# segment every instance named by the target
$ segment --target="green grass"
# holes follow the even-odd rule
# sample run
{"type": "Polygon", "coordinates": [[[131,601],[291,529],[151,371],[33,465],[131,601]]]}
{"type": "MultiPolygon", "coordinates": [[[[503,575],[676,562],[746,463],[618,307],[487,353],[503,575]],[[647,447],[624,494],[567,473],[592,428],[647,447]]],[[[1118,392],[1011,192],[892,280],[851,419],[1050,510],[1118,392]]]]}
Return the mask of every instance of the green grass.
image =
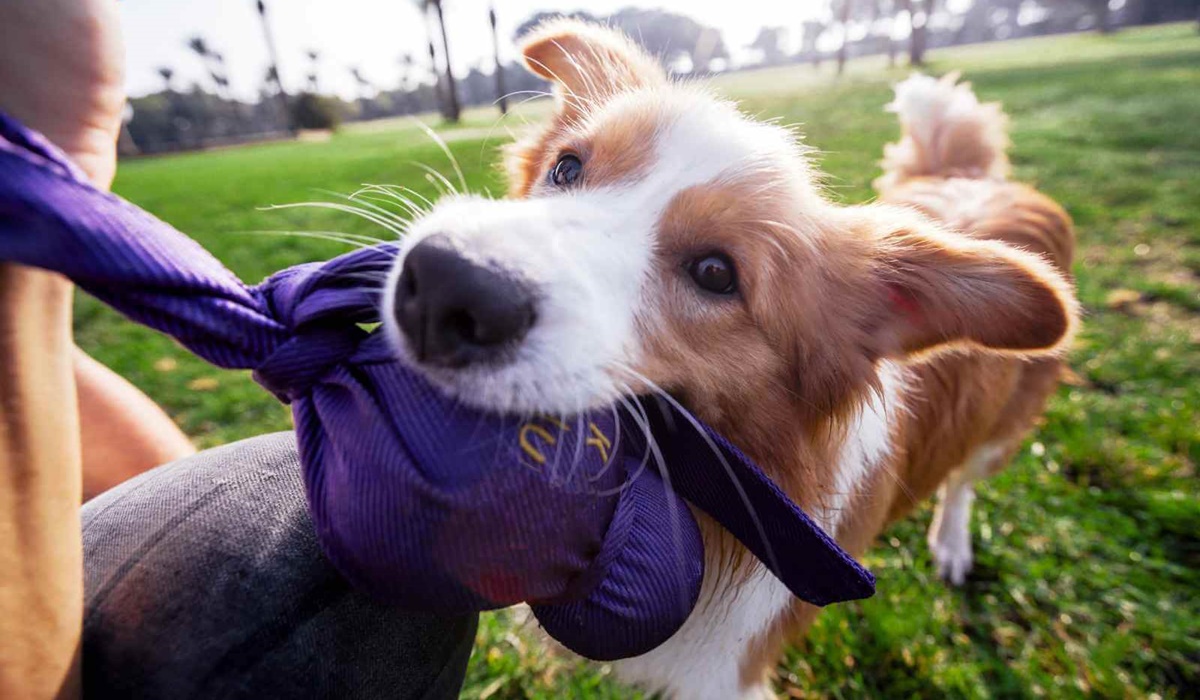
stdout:
{"type": "MultiPolygon", "coordinates": [[[[880,577],[876,598],[830,609],[778,669],[777,689],[791,697],[1196,697],[1200,692],[1200,497],[1195,470],[1200,456],[1200,40],[1193,25],[1174,25],[1101,36],[1081,35],[935,52],[934,73],[963,68],[984,99],[1001,100],[1013,118],[1016,172],[1062,202],[1077,220],[1080,242],[1076,272],[1087,319],[1070,359],[1079,380],[1057,392],[1040,430],[1008,471],[980,488],[976,521],[977,569],[968,587],[951,591],[936,581],[924,544],[928,508],[889,530],[867,561],[880,577]]],[[[198,238],[246,280],[255,280],[285,265],[327,257],[343,250],[333,243],[252,233],[263,229],[373,231],[351,218],[315,211],[259,212],[261,205],[332,198],[321,191],[348,192],[364,182],[409,184],[431,196],[435,192],[412,162],[445,163],[439,151],[416,128],[402,122],[353,128],[322,144],[278,144],[125,163],[117,180],[116,191],[198,238]]],[[[748,112],[802,123],[809,143],[819,149],[834,197],[849,202],[867,201],[883,143],[895,137],[896,125],[880,108],[889,98],[888,84],[904,74],[864,60],[840,80],[801,67],[722,77],[715,85],[743,100],[748,112]]],[[[133,327],[89,299],[79,300],[78,342],[157,398],[201,445],[211,445],[289,426],[287,413],[244,375],[213,370],[149,331],[133,327]]],[[[503,613],[485,616],[463,696],[467,698],[627,698],[631,693],[610,681],[607,669],[551,655],[503,613]]],[[[493,117],[476,111],[451,143],[472,187],[503,191],[493,166],[506,128],[485,139],[493,117]]]]}

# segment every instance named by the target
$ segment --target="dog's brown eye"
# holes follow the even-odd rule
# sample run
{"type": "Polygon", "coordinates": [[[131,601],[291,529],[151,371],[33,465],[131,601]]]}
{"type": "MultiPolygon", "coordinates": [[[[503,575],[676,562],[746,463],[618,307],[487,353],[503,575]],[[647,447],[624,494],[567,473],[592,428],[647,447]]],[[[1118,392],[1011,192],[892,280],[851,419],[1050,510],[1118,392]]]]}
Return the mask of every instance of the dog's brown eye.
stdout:
{"type": "Polygon", "coordinates": [[[736,276],[734,266],[731,260],[723,254],[713,253],[696,259],[689,265],[688,272],[699,287],[711,293],[726,295],[731,294],[736,290],[736,276]]]}
{"type": "Polygon", "coordinates": [[[567,187],[575,184],[583,174],[583,164],[577,156],[570,154],[563,154],[550,172],[550,179],[553,184],[559,187],[567,187]]]}

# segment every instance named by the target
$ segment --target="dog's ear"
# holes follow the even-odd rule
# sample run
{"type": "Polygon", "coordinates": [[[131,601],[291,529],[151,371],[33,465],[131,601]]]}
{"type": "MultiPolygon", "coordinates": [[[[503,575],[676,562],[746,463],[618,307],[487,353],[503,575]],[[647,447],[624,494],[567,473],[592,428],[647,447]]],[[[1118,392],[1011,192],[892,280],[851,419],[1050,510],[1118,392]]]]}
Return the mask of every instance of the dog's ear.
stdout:
{"type": "Polygon", "coordinates": [[[666,83],[666,75],[659,63],[622,33],[611,29],[572,19],[556,19],[544,23],[530,33],[521,43],[521,51],[527,67],[535,74],[553,82],[560,111],[570,118],[586,112],[593,106],[623,91],[666,83]]]}
{"type": "Polygon", "coordinates": [[[1056,353],[1067,345],[1077,322],[1078,307],[1066,278],[1042,258],[995,241],[976,240],[946,232],[933,223],[907,212],[879,208],[874,216],[874,233],[871,247],[875,314],[871,314],[869,334],[879,356],[903,357],[954,344],[967,344],[1000,352],[1027,355],[1056,353]]]}

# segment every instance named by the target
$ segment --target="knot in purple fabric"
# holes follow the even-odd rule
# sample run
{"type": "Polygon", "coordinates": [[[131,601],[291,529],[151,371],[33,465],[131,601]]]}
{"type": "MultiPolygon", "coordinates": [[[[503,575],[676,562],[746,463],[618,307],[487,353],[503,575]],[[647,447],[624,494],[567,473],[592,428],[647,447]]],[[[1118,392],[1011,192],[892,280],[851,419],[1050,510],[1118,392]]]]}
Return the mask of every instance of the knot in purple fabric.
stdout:
{"type": "Polygon", "coordinates": [[[357,323],[376,321],[379,289],[361,283],[364,278],[378,279],[391,263],[396,251],[395,245],[382,245],[362,250],[324,263],[311,263],[290,268],[274,275],[252,290],[269,314],[283,326],[285,332],[277,344],[265,351],[254,369],[254,379],[283,402],[290,403],[308,394],[313,386],[335,367],[348,361],[369,334],[357,323]]]}
{"type": "Polygon", "coordinates": [[[309,393],[313,385],[339,364],[344,362],[357,348],[364,334],[356,329],[333,326],[316,326],[295,332],[254,369],[253,376],[258,383],[271,392],[281,401],[289,404],[309,393]]]}

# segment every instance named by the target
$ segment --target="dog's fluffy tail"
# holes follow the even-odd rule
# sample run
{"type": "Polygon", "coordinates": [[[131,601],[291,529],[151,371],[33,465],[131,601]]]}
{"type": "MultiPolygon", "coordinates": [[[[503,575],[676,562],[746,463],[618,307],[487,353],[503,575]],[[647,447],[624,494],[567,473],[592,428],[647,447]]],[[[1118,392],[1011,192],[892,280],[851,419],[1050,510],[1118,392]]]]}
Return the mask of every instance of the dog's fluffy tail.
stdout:
{"type": "Polygon", "coordinates": [[[895,86],[895,98],[885,109],[897,113],[902,129],[900,141],[885,146],[883,164],[884,174],[874,182],[879,192],[915,177],[955,177],[1003,180],[1009,175],[1007,119],[999,103],[980,103],[968,83],[958,83],[958,72],[937,79],[917,73],[895,86]]]}

